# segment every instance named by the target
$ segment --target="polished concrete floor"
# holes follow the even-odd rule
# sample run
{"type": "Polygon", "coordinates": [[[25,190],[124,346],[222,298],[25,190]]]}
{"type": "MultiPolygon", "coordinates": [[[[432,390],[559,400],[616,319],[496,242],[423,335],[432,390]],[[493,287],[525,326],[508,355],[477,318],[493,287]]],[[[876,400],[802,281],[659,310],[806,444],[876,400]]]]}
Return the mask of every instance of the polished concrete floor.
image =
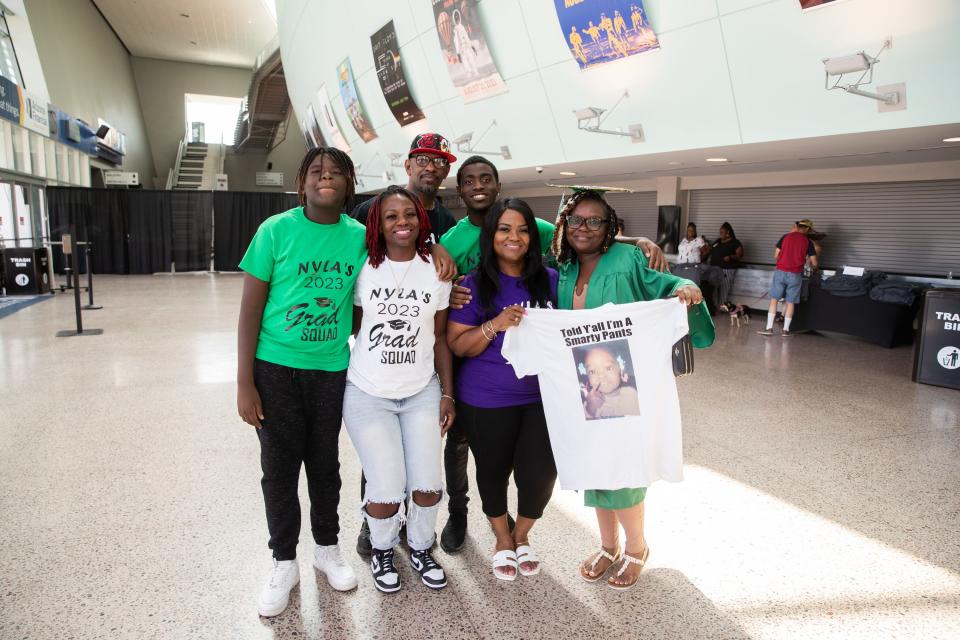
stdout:
{"type": "Polygon", "coordinates": [[[312,547],[306,520],[300,546],[301,582],[286,613],[269,621],[256,616],[256,597],[270,564],[259,484],[257,439],[236,417],[234,398],[235,328],[241,281],[236,275],[98,277],[97,300],[105,309],[86,313],[85,326],[105,329],[103,336],[53,337],[74,324],[72,295],[60,295],[0,319],[0,639],[85,638],[759,638],[960,638],[960,392],[910,382],[911,349],[889,350],[844,338],[801,335],[789,340],[756,336],[757,323],[740,329],[721,323],[716,346],[697,355],[695,376],[681,380],[687,477],[683,483],[655,485],[648,494],[648,540],[653,553],[636,589],[623,593],[579,580],[576,563],[597,546],[596,525],[576,494],[559,491],[531,538],[544,559],[542,575],[509,583],[496,581],[488,569],[493,540],[478,508],[471,510],[469,545],[455,557],[438,552],[451,583],[443,593],[428,592],[404,565],[405,589],[392,597],[376,592],[353,545],[360,518],[355,507],[360,467],[345,432],[340,443],[343,468],[342,543],[361,580],[355,593],[333,592],[309,565],[312,547]]]}

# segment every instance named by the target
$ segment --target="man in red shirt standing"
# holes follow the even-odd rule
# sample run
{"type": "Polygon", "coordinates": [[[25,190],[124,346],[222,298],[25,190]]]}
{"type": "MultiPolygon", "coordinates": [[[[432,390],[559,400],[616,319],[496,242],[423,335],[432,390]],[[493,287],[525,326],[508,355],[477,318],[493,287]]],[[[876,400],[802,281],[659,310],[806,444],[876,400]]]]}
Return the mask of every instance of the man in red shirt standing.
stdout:
{"type": "Polygon", "coordinates": [[[772,336],[778,301],[781,297],[786,301],[785,317],[782,338],[791,336],[790,327],[796,306],[799,302],[802,282],[802,271],[809,257],[812,268],[816,269],[818,265],[814,243],[808,238],[808,234],[814,230],[813,223],[807,218],[795,223],[791,232],[781,237],[776,246],[775,254],[776,266],[770,292],[771,299],[769,307],[766,328],[757,332],[764,336],[772,336]]]}

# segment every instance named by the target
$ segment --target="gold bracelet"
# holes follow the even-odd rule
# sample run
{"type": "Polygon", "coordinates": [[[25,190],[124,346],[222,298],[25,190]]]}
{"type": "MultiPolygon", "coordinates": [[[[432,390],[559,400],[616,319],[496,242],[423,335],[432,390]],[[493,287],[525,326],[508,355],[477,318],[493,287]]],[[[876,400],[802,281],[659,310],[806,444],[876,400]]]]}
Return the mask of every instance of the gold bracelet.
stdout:
{"type": "Polygon", "coordinates": [[[497,333],[493,328],[491,320],[480,325],[481,332],[485,339],[489,341],[495,340],[497,333]],[[487,327],[488,323],[490,326],[489,330],[493,335],[491,336],[487,335],[487,327]]]}
{"type": "Polygon", "coordinates": [[[443,394],[442,393],[441,398],[447,398],[451,400],[453,402],[455,402],[455,400],[452,396],[444,394],[443,394]]]}

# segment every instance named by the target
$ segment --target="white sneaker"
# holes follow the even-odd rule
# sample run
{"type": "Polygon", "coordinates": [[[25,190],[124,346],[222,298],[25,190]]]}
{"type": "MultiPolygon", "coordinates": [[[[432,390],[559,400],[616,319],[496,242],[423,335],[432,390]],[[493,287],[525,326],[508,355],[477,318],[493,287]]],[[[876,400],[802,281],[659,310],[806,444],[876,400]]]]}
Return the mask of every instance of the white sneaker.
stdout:
{"type": "Polygon", "coordinates": [[[344,559],[338,545],[321,546],[317,545],[315,549],[313,563],[315,568],[326,575],[327,580],[331,587],[339,591],[348,591],[357,587],[358,583],[356,575],[353,569],[344,559]]]}
{"type": "Polygon", "coordinates": [[[297,560],[278,561],[274,560],[274,566],[271,574],[260,595],[258,603],[258,611],[261,616],[270,617],[278,615],[284,611],[288,605],[290,590],[299,583],[299,572],[297,560]]]}

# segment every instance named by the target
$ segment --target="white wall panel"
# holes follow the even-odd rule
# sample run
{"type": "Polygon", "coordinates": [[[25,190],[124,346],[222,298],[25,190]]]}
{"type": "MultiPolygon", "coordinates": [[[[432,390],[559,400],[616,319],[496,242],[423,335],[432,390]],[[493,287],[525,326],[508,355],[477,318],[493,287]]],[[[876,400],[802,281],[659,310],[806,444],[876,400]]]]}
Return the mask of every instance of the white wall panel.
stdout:
{"type": "Polygon", "coordinates": [[[375,156],[405,150],[416,133],[432,128],[452,138],[468,130],[481,131],[495,118],[500,124],[480,144],[486,150],[509,144],[514,160],[496,162],[504,170],[604,158],[624,158],[627,169],[630,157],[670,151],[960,122],[960,1],[944,0],[905,3],[900,0],[847,0],[816,11],[800,12],[798,0],[646,0],[645,6],[662,46],[660,50],[581,71],[571,57],[550,0],[484,0],[478,6],[492,52],[510,92],[465,106],[450,80],[441,56],[429,0],[355,0],[347,4],[316,0],[284,0],[279,8],[280,41],[292,100],[301,118],[321,82],[327,84],[336,115],[353,147],[354,160],[365,163],[375,156]],[[874,52],[886,35],[894,36],[894,49],[884,53],[876,72],[879,83],[907,82],[908,110],[880,115],[873,100],[824,90],[821,58],[865,49],[874,52]],[[369,36],[391,18],[395,23],[411,92],[428,119],[401,129],[388,110],[375,75],[369,36]],[[365,144],[353,133],[339,100],[334,98],[337,63],[350,55],[360,96],[381,138],[365,144]],[[604,124],[614,129],[641,122],[648,141],[632,145],[628,139],[580,132],[571,110],[586,106],[610,108],[626,88],[632,94],[604,124]]]}
{"type": "Polygon", "coordinates": [[[553,2],[517,2],[522,11],[523,23],[527,32],[526,40],[530,43],[533,54],[532,58],[540,69],[559,63],[571,62],[572,58],[559,24],[553,2]]]}
{"type": "MultiPolygon", "coordinates": [[[[717,15],[717,5],[716,0],[683,0],[682,2],[657,0],[648,0],[643,4],[648,18],[656,33],[668,33],[706,20],[715,19],[717,15]]],[[[623,16],[629,21],[629,16],[623,16]]]]}
{"type": "Polygon", "coordinates": [[[960,3],[953,0],[927,0],[921,3],[905,3],[892,0],[853,0],[814,11],[800,12],[797,0],[780,0],[722,17],[724,36],[745,143],[909,127],[958,121],[960,114],[960,40],[954,35],[960,24],[960,3]],[[893,36],[894,47],[881,55],[872,86],[903,82],[907,83],[907,110],[879,114],[875,100],[824,89],[823,58],[851,54],[861,50],[875,55],[887,35],[893,36]]]}

